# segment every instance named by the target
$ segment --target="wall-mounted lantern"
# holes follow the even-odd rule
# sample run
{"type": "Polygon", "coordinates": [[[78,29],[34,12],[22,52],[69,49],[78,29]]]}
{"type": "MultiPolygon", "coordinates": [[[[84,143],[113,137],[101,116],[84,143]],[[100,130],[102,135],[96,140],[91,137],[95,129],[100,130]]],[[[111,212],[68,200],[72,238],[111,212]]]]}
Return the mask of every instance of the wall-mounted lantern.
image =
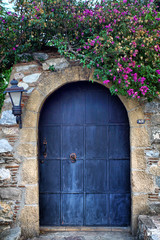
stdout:
{"type": "Polygon", "coordinates": [[[3,93],[9,93],[10,98],[12,103],[12,115],[13,113],[15,117],[16,115],[16,121],[18,125],[19,123],[19,128],[22,128],[22,122],[21,118],[22,110],[21,105],[22,93],[27,91],[22,87],[20,87],[16,84],[18,84],[18,81],[14,79],[10,82],[11,86],[12,87],[5,89],[7,90],[3,93]]]}

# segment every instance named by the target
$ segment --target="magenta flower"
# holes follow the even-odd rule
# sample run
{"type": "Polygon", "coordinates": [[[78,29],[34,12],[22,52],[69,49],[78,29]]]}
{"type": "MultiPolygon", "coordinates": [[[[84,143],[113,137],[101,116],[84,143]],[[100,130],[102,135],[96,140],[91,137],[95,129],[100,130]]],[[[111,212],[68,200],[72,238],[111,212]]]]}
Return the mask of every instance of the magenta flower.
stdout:
{"type": "Polygon", "coordinates": [[[122,75],[125,80],[129,79],[128,78],[128,75],[126,74],[127,75],[122,75]]]}
{"type": "Polygon", "coordinates": [[[94,46],[95,42],[93,39],[90,44],[92,46],[94,46]]]}
{"type": "Polygon", "coordinates": [[[138,89],[141,91],[142,95],[145,95],[149,89],[147,86],[142,86],[142,87],[138,89]]]}
{"type": "Polygon", "coordinates": [[[160,76],[160,70],[156,70],[156,71],[160,76]]]}
{"type": "Polygon", "coordinates": [[[104,80],[103,83],[105,84],[107,84],[111,81],[109,80],[104,80]]]}
{"type": "Polygon", "coordinates": [[[16,49],[14,46],[13,48],[14,52],[16,49]]]}
{"type": "Polygon", "coordinates": [[[127,92],[129,96],[133,95],[134,93],[134,89],[129,89],[127,92]]]}
{"type": "Polygon", "coordinates": [[[123,3],[127,3],[127,0],[123,0],[123,3]]]}
{"type": "Polygon", "coordinates": [[[134,73],[133,75],[133,79],[136,83],[137,79],[137,73],[134,73]]]}

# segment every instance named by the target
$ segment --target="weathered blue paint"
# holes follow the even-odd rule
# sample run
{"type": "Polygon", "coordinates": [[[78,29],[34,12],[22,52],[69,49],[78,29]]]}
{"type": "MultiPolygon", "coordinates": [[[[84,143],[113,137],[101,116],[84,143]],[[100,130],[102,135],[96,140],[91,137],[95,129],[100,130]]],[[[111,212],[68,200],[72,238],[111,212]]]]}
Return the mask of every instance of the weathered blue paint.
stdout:
{"type": "Polygon", "coordinates": [[[43,163],[39,163],[40,221],[40,225],[45,226],[71,226],[75,225],[96,226],[126,226],[130,225],[130,154],[129,131],[129,125],[127,113],[119,98],[115,96],[111,96],[109,90],[102,86],[96,83],[84,82],[79,82],[66,85],[55,92],[45,102],[40,114],[39,131],[39,162],[44,159],[43,152],[44,152],[43,141],[46,137],[47,145],[47,155],[43,163]],[[76,153],[77,157],[77,161],[73,164],[70,158],[70,153],[76,153]]]}

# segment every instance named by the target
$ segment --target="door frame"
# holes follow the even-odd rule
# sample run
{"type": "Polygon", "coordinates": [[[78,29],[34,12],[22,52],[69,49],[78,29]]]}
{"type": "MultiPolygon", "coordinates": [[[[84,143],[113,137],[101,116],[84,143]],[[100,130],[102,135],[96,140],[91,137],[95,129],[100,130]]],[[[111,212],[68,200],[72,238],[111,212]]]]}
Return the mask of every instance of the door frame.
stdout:
{"type": "MultiPolygon", "coordinates": [[[[42,72],[39,82],[30,96],[23,115],[23,127],[20,134],[19,144],[17,148],[19,156],[23,158],[23,164],[20,170],[20,176],[22,185],[25,187],[25,198],[24,205],[22,206],[19,218],[23,232],[28,232],[33,235],[38,235],[40,230],[39,221],[39,189],[38,184],[39,182],[38,175],[38,123],[41,109],[45,101],[52,93],[65,84],[72,82],[87,81],[92,78],[92,72],[79,66],[73,66],[62,71],[51,73],[42,72]],[[34,195],[34,200],[30,199],[32,195],[34,195]]],[[[137,124],[137,119],[144,119],[143,109],[138,101],[134,99],[130,100],[122,96],[118,96],[126,108],[128,115],[130,127],[130,166],[131,188],[131,230],[134,235],[137,228],[137,219],[139,214],[145,210],[148,205],[148,193],[153,187],[153,181],[149,175],[143,170],[138,169],[139,162],[143,161],[143,157],[141,151],[149,146],[149,135],[146,129],[146,125],[137,124]],[[144,184],[146,184],[146,187],[144,191],[144,184]]],[[[94,81],[106,87],[110,87],[112,85],[106,86],[99,82],[94,81]]]]}

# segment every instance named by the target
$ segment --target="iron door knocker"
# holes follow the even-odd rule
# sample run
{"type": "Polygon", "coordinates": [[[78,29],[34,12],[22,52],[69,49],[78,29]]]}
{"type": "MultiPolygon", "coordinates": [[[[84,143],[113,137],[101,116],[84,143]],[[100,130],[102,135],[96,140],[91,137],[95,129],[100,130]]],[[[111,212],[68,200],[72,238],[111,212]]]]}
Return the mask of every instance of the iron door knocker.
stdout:
{"type": "Polygon", "coordinates": [[[74,163],[76,162],[76,154],[75,153],[71,153],[70,156],[71,162],[74,163]]]}

